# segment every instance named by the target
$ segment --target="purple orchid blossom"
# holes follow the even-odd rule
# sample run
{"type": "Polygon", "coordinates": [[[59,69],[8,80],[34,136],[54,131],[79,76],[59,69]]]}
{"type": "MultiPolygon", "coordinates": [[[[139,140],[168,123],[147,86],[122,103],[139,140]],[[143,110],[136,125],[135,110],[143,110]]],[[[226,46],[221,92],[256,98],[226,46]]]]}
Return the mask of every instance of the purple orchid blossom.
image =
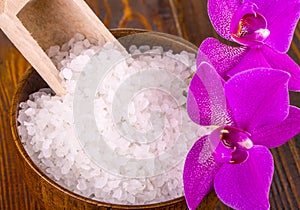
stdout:
{"type": "MultiPolygon", "coordinates": [[[[260,67],[270,68],[283,70],[290,73],[291,77],[289,84],[289,90],[300,91],[300,68],[286,53],[290,46],[296,26],[300,16],[300,0],[278,0],[274,1],[258,0],[208,0],[208,13],[213,26],[219,35],[228,40],[236,42],[244,46],[238,47],[228,46],[213,38],[208,38],[202,42],[200,49],[207,57],[222,77],[226,80],[237,73],[248,69],[260,67]]],[[[203,58],[198,55],[198,65],[202,62],[203,58]]]]}
{"type": "Polygon", "coordinates": [[[210,134],[201,138],[196,142],[187,155],[183,174],[185,198],[190,209],[195,209],[210,190],[214,187],[217,195],[222,202],[231,207],[237,209],[263,210],[270,208],[268,196],[274,169],[274,165],[272,155],[268,149],[280,146],[286,142],[300,131],[300,109],[289,105],[288,84],[290,75],[284,71],[267,68],[256,68],[238,73],[225,82],[209,63],[203,62],[198,68],[190,84],[187,101],[187,110],[190,117],[195,123],[205,126],[217,126],[210,134]]]}

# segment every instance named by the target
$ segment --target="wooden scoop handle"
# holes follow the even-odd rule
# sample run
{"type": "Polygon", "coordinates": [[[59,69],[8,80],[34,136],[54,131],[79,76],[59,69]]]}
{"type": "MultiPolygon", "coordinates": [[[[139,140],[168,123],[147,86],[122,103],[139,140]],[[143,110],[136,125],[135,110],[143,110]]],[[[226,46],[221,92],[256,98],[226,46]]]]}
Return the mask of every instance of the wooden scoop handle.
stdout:
{"type": "Polygon", "coordinates": [[[98,39],[102,36],[106,41],[115,42],[122,51],[126,51],[123,47],[103,24],[89,7],[84,0],[0,0],[0,27],[11,41],[54,91],[57,95],[61,95],[66,92],[62,85],[59,76],[59,72],[45,52],[45,50],[54,45],[61,45],[71,39],[76,33],[80,33],[89,38],[93,38],[98,39]]]}

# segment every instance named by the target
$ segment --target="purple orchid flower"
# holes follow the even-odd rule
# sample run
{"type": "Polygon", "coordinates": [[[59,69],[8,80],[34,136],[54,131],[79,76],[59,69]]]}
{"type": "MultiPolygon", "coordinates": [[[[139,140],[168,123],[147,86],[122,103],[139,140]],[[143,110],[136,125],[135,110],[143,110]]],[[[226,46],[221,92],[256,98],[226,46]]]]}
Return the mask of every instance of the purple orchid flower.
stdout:
{"type": "Polygon", "coordinates": [[[237,209],[263,210],[270,208],[268,196],[274,169],[273,158],[268,148],[278,147],[300,132],[300,109],[289,105],[288,82],[290,75],[284,71],[267,68],[258,68],[244,71],[235,75],[226,82],[222,79],[213,67],[208,62],[203,62],[199,67],[190,84],[187,101],[187,110],[190,117],[195,123],[205,126],[217,126],[210,134],[201,138],[196,142],[187,155],[183,174],[185,198],[190,209],[195,209],[208,192],[214,187],[217,195],[222,202],[231,207],[237,209]]]}
{"type": "MultiPolygon", "coordinates": [[[[300,91],[300,68],[286,53],[290,46],[296,26],[300,16],[300,0],[278,0],[274,1],[260,0],[208,0],[208,13],[211,21],[215,29],[219,35],[228,40],[236,42],[244,46],[238,47],[228,46],[213,38],[208,38],[202,42],[200,49],[208,58],[221,76],[226,80],[235,74],[242,71],[253,68],[260,67],[280,69],[290,73],[291,77],[289,84],[289,90],[300,91]]],[[[202,57],[198,55],[198,65],[202,61],[202,57]]]]}

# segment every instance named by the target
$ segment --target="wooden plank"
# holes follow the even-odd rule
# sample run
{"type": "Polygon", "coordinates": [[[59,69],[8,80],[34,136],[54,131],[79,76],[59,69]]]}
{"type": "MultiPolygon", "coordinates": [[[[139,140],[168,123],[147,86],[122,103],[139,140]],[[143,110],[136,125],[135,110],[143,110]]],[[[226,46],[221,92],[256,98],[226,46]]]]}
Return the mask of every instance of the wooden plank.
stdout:
{"type": "Polygon", "coordinates": [[[180,27],[182,31],[183,37],[193,43],[198,47],[204,39],[208,37],[217,37],[217,34],[210,23],[210,21],[207,12],[207,1],[197,0],[186,1],[176,0],[170,0],[175,6],[173,11],[178,18],[180,23],[180,27]]]}
{"type": "Polygon", "coordinates": [[[0,65],[0,93],[1,97],[0,102],[0,155],[0,196],[0,209],[26,209],[24,210],[30,209],[29,200],[30,195],[27,192],[25,184],[22,179],[22,172],[17,170],[17,152],[12,141],[12,135],[10,130],[9,117],[9,111],[13,95],[18,82],[23,73],[30,66],[27,62],[17,50],[11,46],[11,45],[4,37],[2,33],[0,36],[0,57],[2,61],[0,65]]]}
{"type": "Polygon", "coordinates": [[[94,11],[100,18],[108,28],[138,28],[168,33],[178,35],[178,33],[173,16],[172,9],[169,3],[169,0],[99,0],[97,1],[87,0],[87,3],[92,7],[94,11]]]}
{"type": "MultiPolygon", "coordinates": [[[[130,10],[138,12],[145,17],[147,23],[143,23],[140,17],[125,12],[126,2],[123,0],[88,0],[88,2],[108,27],[114,28],[120,25],[127,27],[131,26],[167,32],[173,34],[179,34],[178,30],[182,30],[182,35],[187,39],[198,45],[207,36],[218,37],[207,21],[205,3],[207,1],[193,0],[189,1],[171,0],[174,3],[177,14],[173,16],[171,5],[165,0],[128,0],[130,10]],[[176,15],[180,27],[176,29],[176,15]],[[124,16],[126,21],[124,23],[123,18],[124,16]]],[[[28,210],[37,209],[41,209],[36,200],[29,195],[22,180],[22,172],[17,171],[15,164],[17,159],[15,148],[11,142],[12,138],[8,121],[8,112],[17,83],[28,66],[28,64],[24,59],[11,44],[4,35],[0,31],[0,129],[0,209],[28,210]]],[[[271,209],[300,209],[300,197],[299,160],[300,148],[299,144],[300,138],[298,135],[296,138],[280,148],[272,150],[276,164],[276,169],[270,195],[271,209]]],[[[198,209],[230,209],[222,204],[215,196],[213,191],[204,200],[198,209]]],[[[300,29],[298,24],[293,43],[290,51],[294,59],[300,59],[299,54],[299,39],[300,29]]],[[[300,106],[300,93],[291,94],[293,104],[300,106]]]]}

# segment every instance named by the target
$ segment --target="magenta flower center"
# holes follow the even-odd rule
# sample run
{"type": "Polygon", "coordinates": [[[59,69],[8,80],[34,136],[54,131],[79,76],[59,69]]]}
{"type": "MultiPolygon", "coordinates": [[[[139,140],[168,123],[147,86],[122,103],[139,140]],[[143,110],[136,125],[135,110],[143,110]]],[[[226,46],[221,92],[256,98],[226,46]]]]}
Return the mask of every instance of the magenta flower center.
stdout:
{"type": "Polygon", "coordinates": [[[247,46],[251,45],[255,45],[261,43],[269,36],[270,32],[267,28],[267,22],[264,16],[257,12],[256,13],[257,7],[255,4],[251,3],[245,3],[239,8],[233,16],[231,23],[230,32],[232,37],[235,41],[239,43],[247,46]]]}
{"type": "Polygon", "coordinates": [[[213,151],[213,156],[216,162],[223,163],[227,163],[236,164],[241,163],[247,160],[248,156],[248,150],[253,147],[253,143],[250,138],[250,134],[247,132],[235,127],[229,126],[223,126],[213,131],[210,136],[211,147],[213,151]]]}

